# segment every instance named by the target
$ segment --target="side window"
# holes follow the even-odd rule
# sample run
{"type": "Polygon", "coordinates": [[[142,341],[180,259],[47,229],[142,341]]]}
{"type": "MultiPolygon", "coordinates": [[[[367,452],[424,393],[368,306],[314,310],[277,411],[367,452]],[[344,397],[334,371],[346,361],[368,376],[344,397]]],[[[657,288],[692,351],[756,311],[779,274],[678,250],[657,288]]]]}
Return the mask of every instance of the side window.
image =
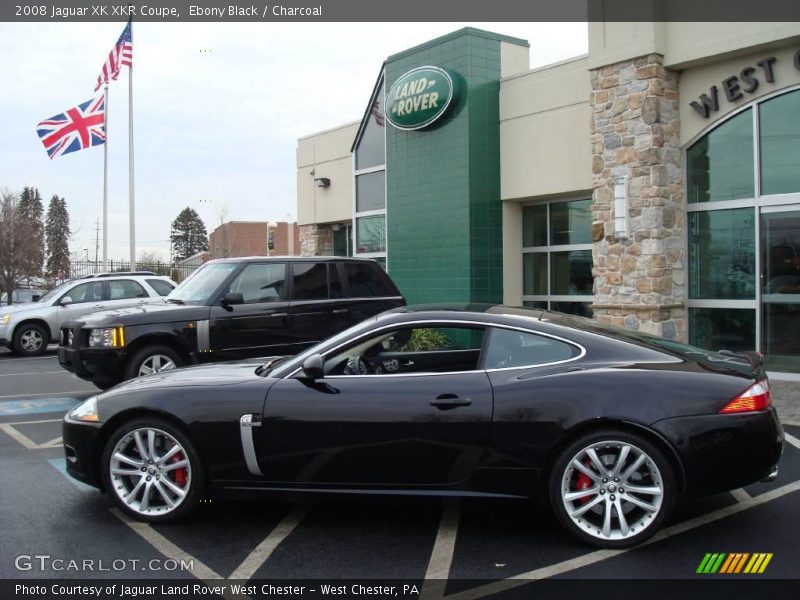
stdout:
{"type": "Polygon", "coordinates": [[[282,263],[251,263],[244,268],[229,286],[228,291],[242,294],[245,304],[253,303],[274,302],[284,299],[286,264],[282,263]]]}
{"type": "Polygon", "coordinates": [[[379,333],[357,343],[326,358],[324,368],[327,375],[389,374],[434,373],[473,371],[478,369],[484,334],[483,328],[455,327],[417,327],[409,326],[379,333]]]}
{"type": "Polygon", "coordinates": [[[118,300],[138,298],[147,298],[148,295],[144,288],[137,282],[132,280],[114,280],[108,282],[109,288],[109,300],[118,300]]]}
{"type": "Polygon", "coordinates": [[[63,295],[62,297],[69,296],[74,304],[90,302],[99,302],[104,300],[103,289],[103,281],[94,281],[77,285],[63,295]]]}
{"type": "Polygon", "coordinates": [[[485,369],[492,369],[531,366],[565,360],[575,357],[579,354],[579,349],[571,344],[555,339],[539,335],[513,330],[494,328],[491,333],[485,360],[485,369]]]}
{"type": "Polygon", "coordinates": [[[292,263],[293,281],[293,300],[307,300],[328,299],[328,286],[327,263],[292,263]]]}
{"type": "Polygon", "coordinates": [[[352,297],[396,296],[397,292],[388,285],[386,281],[386,275],[377,264],[350,262],[344,263],[346,277],[349,284],[351,298],[352,297]]]}
{"type": "Polygon", "coordinates": [[[147,283],[161,296],[167,296],[175,287],[169,282],[164,280],[158,279],[146,279],[147,283]]]}
{"type": "Polygon", "coordinates": [[[341,298],[344,296],[339,269],[339,265],[332,261],[328,266],[329,288],[329,294],[331,299],[341,298]]]}

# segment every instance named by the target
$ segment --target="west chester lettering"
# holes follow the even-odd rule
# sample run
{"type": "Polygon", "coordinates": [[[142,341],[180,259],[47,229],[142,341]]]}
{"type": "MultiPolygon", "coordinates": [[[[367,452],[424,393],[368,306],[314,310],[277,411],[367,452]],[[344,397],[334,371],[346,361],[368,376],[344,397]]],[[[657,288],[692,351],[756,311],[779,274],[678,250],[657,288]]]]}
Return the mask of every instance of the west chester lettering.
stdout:
{"type": "Polygon", "coordinates": [[[426,89],[435,85],[435,81],[422,77],[421,78],[408,82],[399,87],[395,93],[393,100],[392,113],[399,115],[411,114],[419,110],[435,109],[439,108],[439,93],[435,91],[425,92],[426,89]]]}
{"type": "MultiPolygon", "coordinates": [[[[774,66],[777,62],[777,57],[767,57],[756,62],[754,66],[748,66],[742,69],[738,74],[732,75],[724,79],[719,86],[715,85],[711,86],[708,94],[701,94],[697,100],[690,102],[690,106],[703,118],[708,118],[712,112],[719,111],[720,91],[729,102],[734,102],[743,98],[745,94],[752,94],[760,87],[762,79],[766,83],[775,83],[775,73],[774,66]]],[[[800,49],[794,54],[793,61],[795,69],[800,71],[800,49]]]]}

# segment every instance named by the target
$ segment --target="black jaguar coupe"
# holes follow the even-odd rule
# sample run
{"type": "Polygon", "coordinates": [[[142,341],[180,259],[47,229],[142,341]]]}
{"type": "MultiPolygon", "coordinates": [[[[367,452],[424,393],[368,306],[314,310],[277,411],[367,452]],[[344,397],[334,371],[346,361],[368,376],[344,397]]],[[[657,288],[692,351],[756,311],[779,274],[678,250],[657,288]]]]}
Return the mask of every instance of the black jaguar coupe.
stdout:
{"type": "Polygon", "coordinates": [[[368,493],[516,498],[546,495],[559,521],[579,538],[600,547],[617,548],[637,544],[657,532],[680,495],[717,492],[776,477],[784,435],[770,396],[769,384],[758,354],[717,353],[567,315],[530,309],[480,305],[453,307],[433,306],[396,309],[351,328],[294,357],[184,368],[131,380],[85,401],[64,417],[63,432],[67,469],[73,477],[106,491],[127,514],[144,521],[172,521],[189,513],[202,498],[285,492],[368,493]]]}

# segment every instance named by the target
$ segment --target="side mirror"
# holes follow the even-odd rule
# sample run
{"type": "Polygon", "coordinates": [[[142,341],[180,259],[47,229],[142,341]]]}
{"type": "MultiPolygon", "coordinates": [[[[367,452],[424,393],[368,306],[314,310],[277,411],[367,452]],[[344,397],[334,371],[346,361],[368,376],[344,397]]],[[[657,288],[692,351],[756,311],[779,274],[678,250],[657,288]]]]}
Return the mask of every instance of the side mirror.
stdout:
{"type": "Polygon", "coordinates": [[[73,301],[71,297],[67,295],[67,296],[62,297],[59,303],[61,306],[65,306],[73,303],[73,301]]]}
{"type": "Polygon", "coordinates": [[[38,302],[40,300],[41,296],[42,295],[36,294],[35,293],[32,297],[32,301],[34,302],[38,302]]]}
{"type": "Polygon", "coordinates": [[[302,366],[302,370],[305,377],[311,380],[323,379],[324,375],[323,365],[324,365],[322,357],[318,354],[314,354],[305,360],[302,366]]]}
{"type": "Polygon", "coordinates": [[[230,292],[225,294],[222,300],[221,304],[224,306],[240,305],[244,303],[243,294],[241,293],[230,292]]]}

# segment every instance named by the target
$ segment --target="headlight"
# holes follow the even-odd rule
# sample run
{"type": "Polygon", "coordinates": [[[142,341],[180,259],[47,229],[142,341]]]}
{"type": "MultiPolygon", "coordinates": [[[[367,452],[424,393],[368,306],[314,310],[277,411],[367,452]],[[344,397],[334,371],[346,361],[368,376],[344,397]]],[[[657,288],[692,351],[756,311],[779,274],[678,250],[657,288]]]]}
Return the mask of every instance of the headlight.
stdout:
{"type": "Polygon", "coordinates": [[[11,316],[10,314],[5,314],[1,317],[0,318],[0,323],[1,325],[5,325],[8,324],[9,321],[11,316]]]}
{"type": "Polygon", "coordinates": [[[70,411],[69,418],[80,421],[89,422],[98,422],[99,420],[97,410],[97,396],[92,396],[70,411]]]}
{"type": "Polygon", "coordinates": [[[89,347],[94,348],[116,348],[125,346],[124,331],[123,327],[116,327],[112,328],[100,328],[92,329],[89,338],[89,347]]]}

